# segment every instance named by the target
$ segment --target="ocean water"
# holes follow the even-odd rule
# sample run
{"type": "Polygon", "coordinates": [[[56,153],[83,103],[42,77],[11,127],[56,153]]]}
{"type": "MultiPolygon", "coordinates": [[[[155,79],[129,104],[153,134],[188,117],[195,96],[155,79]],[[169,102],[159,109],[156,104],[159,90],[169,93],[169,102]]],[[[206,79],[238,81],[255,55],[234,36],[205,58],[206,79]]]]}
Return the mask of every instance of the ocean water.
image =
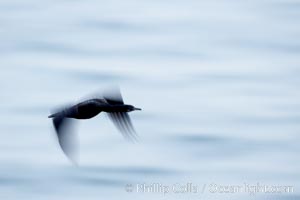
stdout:
{"type": "Polygon", "coordinates": [[[300,78],[300,2],[296,0],[208,1],[198,0],[179,1],[175,0],[132,0],[88,1],[50,0],[40,1],[0,0],[0,111],[0,199],[10,200],[15,199],[152,199],[274,199],[285,200],[300,199],[300,144],[300,94],[299,90],[300,78]],[[51,122],[47,117],[51,109],[79,99],[97,90],[104,89],[113,85],[119,85],[125,102],[141,107],[144,111],[129,113],[140,138],[139,143],[126,142],[104,114],[90,120],[80,122],[76,131],[80,138],[80,166],[73,166],[60,150],[51,122]]]}

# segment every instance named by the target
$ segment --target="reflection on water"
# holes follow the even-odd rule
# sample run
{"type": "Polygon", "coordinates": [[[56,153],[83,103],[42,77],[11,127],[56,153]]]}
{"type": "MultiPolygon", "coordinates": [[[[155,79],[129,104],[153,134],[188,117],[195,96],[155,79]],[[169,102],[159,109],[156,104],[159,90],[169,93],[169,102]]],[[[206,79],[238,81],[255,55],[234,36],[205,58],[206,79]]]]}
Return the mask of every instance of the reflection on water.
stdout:
{"type": "Polygon", "coordinates": [[[0,8],[0,57],[1,71],[0,75],[1,103],[0,127],[1,132],[0,149],[0,199],[97,199],[101,198],[120,199],[142,198],[147,199],[242,199],[299,199],[299,124],[300,120],[299,65],[300,5],[298,1],[274,0],[241,2],[233,1],[143,1],[131,0],[124,2],[119,0],[107,1],[32,1],[0,1],[0,8]],[[50,121],[47,117],[51,108],[75,101],[94,91],[112,85],[120,85],[125,101],[141,107],[144,112],[130,113],[141,140],[139,144],[127,143],[103,113],[95,119],[80,122],[80,167],[72,166],[60,150],[50,121]],[[293,194],[259,194],[252,196],[246,193],[232,194],[212,194],[207,190],[200,194],[127,193],[124,188],[128,184],[154,183],[169,184],[188,182],[200,185],[214,183],[226,185],[231,184],[258,183],[272,185],[287,185],[295,187],[293,194]]]}

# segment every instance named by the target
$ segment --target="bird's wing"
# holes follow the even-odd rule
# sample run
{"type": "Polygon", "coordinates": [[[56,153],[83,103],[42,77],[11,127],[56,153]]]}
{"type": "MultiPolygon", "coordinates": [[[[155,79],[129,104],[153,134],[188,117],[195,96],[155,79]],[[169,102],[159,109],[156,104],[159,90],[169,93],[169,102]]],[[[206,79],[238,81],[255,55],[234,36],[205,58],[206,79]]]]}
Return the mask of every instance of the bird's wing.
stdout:
{"type": "Polygon", "coordinates": [[[103,103],[106,103],[114,105],[119,104],[124,104],[123,100],[119,87],[116,86],[105,90],[104,92],[100,91],[96,91],[91,94],[87,95],[79,100],[78,102],[83,102],[92,99],[96,99],[100,101],[103,101],[103,103]]]}
{"type": "Polygon", "coordinates": [[[128,113],[122,112],[110,112],[112,113],[107,113],[109,117],[114,124],[117,128],[122,134],[126,139],[133,141],[137,141],[138,138],[136,133],[132,124],[129,116],[128,113]]]}
{"type": "Polygon", "coordinates": [[[114,105],[119,104],[124,104],[124,102],[119,88],[115,88],[108,91],[103,94],[103,98],[107,101],[107,103],[114,105]]]}
{"type": "Polygon", "coordinates": [[[72,162],[76,164],[77,163],[78,149],[78,143],[77,136],[75,132],[71,130],[74,122],[70,119],[66,118],[62,115],[57,115],[57,116],[53,118],[53,123],[57,136],[59,144],[61,148],[65,154],[72,162]]]}

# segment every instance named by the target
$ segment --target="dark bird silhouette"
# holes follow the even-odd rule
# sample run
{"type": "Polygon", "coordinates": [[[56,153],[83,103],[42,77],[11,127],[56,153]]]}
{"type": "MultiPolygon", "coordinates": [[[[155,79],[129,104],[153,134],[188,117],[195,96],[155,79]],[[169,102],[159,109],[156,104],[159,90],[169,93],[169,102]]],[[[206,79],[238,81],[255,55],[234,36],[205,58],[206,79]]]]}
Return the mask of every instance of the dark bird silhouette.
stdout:
{"type": "Polygon", "coordinates": [[[53,120],[53,123],[58,139],[61,148],[66,155],[72,162],[76,162],[76,154],[77,146],[74,141],[75,137],[69,129],[71,126],[71,119],[88,119],[92,118],[96,116],[102,112],[106,112],[113,123],[126,139],[133,140],[133,141],[137,140],[137,136],[130,119],[128,112],[141,109],[128,104],[124,104],[120,91],[116,91],[113,93],[107,94],[102,96],[102,98],[93,98],[86,100],[74,105],[67,107],[56,112],[47,117],[54,119],[53,120]]]}

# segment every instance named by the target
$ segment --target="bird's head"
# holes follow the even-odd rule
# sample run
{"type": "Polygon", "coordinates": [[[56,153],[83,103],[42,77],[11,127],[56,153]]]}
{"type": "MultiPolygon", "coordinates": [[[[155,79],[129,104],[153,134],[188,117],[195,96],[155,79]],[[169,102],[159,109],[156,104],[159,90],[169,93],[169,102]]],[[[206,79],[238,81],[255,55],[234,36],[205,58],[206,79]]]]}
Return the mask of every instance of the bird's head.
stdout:
{"type": "Polygon", "coordinates": [[[131,105],[125,105],[126,112],[129,112],[137,110],[143,110],[141,108],[137,108],[131,105]]]}

